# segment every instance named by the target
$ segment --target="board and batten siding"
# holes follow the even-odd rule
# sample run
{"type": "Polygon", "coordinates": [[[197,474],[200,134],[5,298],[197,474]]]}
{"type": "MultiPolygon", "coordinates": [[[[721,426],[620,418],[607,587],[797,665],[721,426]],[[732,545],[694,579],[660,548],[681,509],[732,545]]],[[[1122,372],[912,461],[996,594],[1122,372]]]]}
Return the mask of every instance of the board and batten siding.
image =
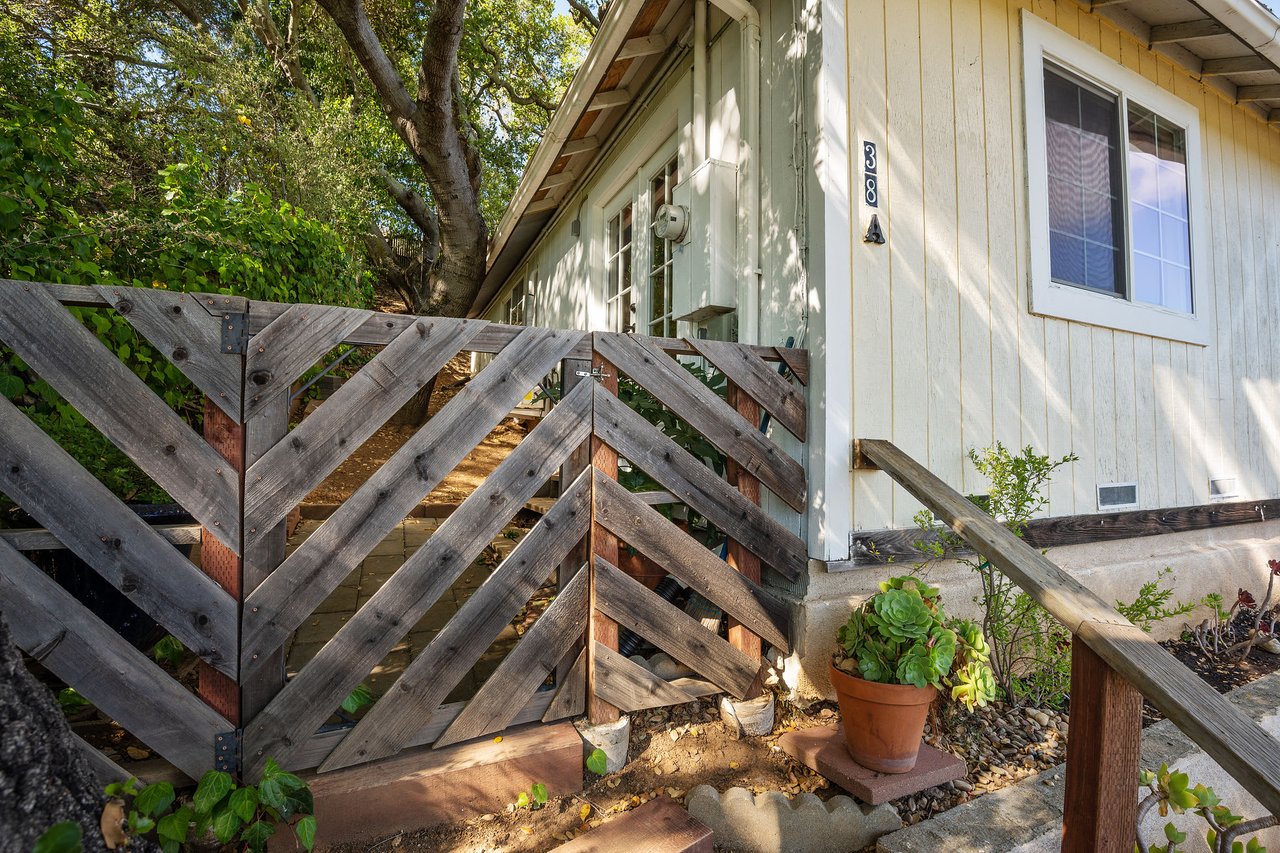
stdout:
{"type": "MultiPolygon", "coordinates": [[[[866,139],[880,146],[880,220],[888,243],[876,246],[862,241],[871,214],[858,193],[850,220],[853,436],[889,438],[948,482],[966,492],[983,492],[986,485],[966,459],[968,448],[1032,446],[1055,457],[1074,452],[1080,460],[1059,472],[1049,491],[1048,515],[1095,513],[1097,484],[1137,482],[1141,508],[1208,503],[1210,476],[1236,476],[1240,500],[1280,495],[1280,328],[1280,133],[1100,17],[1067,0],[847,0],[851,151],[866,139]],[[1034,315],[1028,311],[1030,257],[1021,21],[1024,8],[1192,105],[1200,115],[1207,209],[1192,210],[1208,222],[1211,281],[1195,283],[1214,323],[1211,343],[1199,346],[1034,315]]],[[[909,526],[919,505],[881,472],[852,473],[853,530],[909,526]]]]}

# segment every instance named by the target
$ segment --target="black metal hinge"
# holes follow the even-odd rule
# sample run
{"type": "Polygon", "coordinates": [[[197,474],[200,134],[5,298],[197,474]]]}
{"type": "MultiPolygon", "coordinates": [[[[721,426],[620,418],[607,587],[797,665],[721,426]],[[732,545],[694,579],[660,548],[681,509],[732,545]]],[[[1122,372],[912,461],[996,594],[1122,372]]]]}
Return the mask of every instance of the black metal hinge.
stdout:
{"type": "Polygon", "coordinates": [[[240,774],[242,767],[242,751],[243,729],[236,729],[216,734],[214,746],[214,766],[216,770],[236,775],[240,774]]]}
{"type": "Polygon", "coordinates": [[[248,312],[223,312],[221,326],[221,352],[226,353],[242,354],[246,352],[249,338],[248,312]]]}

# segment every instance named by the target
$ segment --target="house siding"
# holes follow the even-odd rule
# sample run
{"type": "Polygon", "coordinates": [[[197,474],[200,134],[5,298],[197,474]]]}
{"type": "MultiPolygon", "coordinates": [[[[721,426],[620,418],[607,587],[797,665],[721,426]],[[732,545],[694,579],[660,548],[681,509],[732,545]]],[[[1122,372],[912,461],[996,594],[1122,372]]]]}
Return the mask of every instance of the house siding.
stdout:
{"type": "MultiPolygon", "coordinates": [[[[1280,394],[1274,333],[1280,286],[1280,136],[1256,114],[1232,103],[1113,25],[1069,0],[848,0],[847,12],[851,150],[856,157],[863,139],[877,142],[880,158],[882,246],[861,241],[872,211],[856,198],[849,233],[851,282],[827,280],[827,289],[851,286],[853,437],[888,437],[950,484],[970,493],[986,488],[965,454],[998,441],[1014,448],[1029,445],[1054,457],[1073,452],[1081,458],[1053,480],[1047,515],[1095,513],[1097,484],[1137,481],[1141,508],[1208,503],[1209,476],[1236,476],[1241,500],[1280,495],[1280,394]],[[1211,281],[1196,284],[1215,334],[1205,347],[1033,315],[1028,311],[1029,253],[1021,16],[1024,8],[1194,106],[1200,115],[1208,209],[1192,212],[1208,217],[1211,281]]],[[[920,505],[881,473],[828,471],[827,477],[849,476],[852,493],[851,530],[909,526],[920,505]]],[[[847,239],[829,229],[828,240],[847,239]]]]}

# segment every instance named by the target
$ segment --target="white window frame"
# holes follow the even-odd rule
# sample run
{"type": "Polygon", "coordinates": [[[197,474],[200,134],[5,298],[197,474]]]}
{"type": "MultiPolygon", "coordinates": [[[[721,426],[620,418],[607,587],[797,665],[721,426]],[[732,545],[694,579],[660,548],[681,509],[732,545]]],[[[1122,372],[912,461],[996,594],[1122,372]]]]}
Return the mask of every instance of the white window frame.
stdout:
{"type": "Polygon", "coordinates": [[[674,257],[668,260],[672,278],[672,298],[668,299],[667,311],[663,318],[653,318],[653,285],[651,261],[655,244],[659,239],[653,235],[652,226],[656,215],[651,192],[651,183],[672,161],[676,161],[677,178],[684,180],[679,157],[677,141],[674,137],[665,143],[654,153],[640,170],[637,176],[637,193],[641,201],[638,209],[644,218],[643,234],[640,241],[643,245],[642,264],[637,264],[638,268],[636,272],[642,275],[644,286],[639,301],[642,312],[637,322],[637,331],[647,335],[653,335],[652,325],[662,319],[668,319],[675,330],[672,336],[678,336],[680,323],[674,317],[673,299],[675,288],[675,270],[674,257]]]}
{"type": "MultiPolygon", "coordinates": [[[[614,198],[613,202],[604,209],[602,232],[600,236],[603,263],[601,279],[604,284],[604,328],[611,332],[637,331],[642,310],[638,302],[636,271],[637,264],[639,221],[639,208],[634,186],[630,186],[614,198]],[[616,258],[622,259],[624,245],[629,254],[627,259],[630,274],[629,285],[624,291],[619,284],[619,293],[613,296],[612,289],[614,282],[610,280],[610,263],[616,258]],[[628,205],[631,209],[631,242],[626,244],[621,243],[621,217],[628,205]],[[619,244],[616,250],[611,250],[609,242],[609,230],[614,219],[619,219],[619,244]],[[610,323],[610,308],[615,299],[620,305],[616,316],[621,323],[610,323]],[[630,305],[624,313],[621,302],[625,293],[630,305]]],[[[622,266],[620,261],[617,275],[622,275],[622,266]]]]}
{"type": "MultiPolygon", "coordinates": [[[[1028,217],[1030,236],[1030,309],[1031,313],[1199,345],[1208,345],[1211,341],[1213,292],[1206,227],[1207,209],[1199,111],[1195,107],[1024,9],[1022,14],[1025,112],[1027,131],[1028,217]],[[1124,104],[1131,100],[1186,129],[1188,205],[1190,224],[1192,314],[1132,300],[1132,284],[1126,280],[1126,296],[1121,298],[1052,280],[1049,236],[1048,177],[1044,85],[1045,62],[1062,67],[1103,90],[1116,94],[1124,104]]],[[[1127,164],[1127,127],[1122,122],[1123,202],[1125,221],[1125,269],[1128,279],[1134,274],[1127,164]]]]}

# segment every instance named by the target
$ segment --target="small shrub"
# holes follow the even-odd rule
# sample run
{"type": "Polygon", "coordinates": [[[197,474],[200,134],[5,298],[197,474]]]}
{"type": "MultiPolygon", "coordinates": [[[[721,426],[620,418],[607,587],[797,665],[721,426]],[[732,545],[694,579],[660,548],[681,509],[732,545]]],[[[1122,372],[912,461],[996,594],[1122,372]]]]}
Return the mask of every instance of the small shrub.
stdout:
{"type": "Polygon", "coordinates": [[[40,836],[32,849],[32,853],[82,853],[83,848],[82,844],[83,836],[81,827],[75,821],[65,821],[53,825],[40,836]]]}
{"type": "MultiPolygon", "coordinates": [[[[1208,824],[1205,839],[1211,853],[1266,853],[1266,849],[1255,837],[1243,842],[1240,838],[1280,824],[1280,818],[1268,816],[1248,821],[1224,805],[1213,790],[1201,784],[1191,787],[1188,775],[1162,765],[1156,773],[1144,769],[1140,775],[1140,786],[1150,790],[1138,807],[1138,827],[1153,808],[1158,808],[1160,815],[1192,813],[1198,815],[1208,824]]],[[[1136,845],[1140,853],[1176,853],[1189,836],[1170,821],[1164,828],[1166,844],[1148,846],[1139,834],[1136,845]]]]}
{"type": "Polygon", "coordinates": [[[1168,606],[1173,590],[1162,586],[1172,574],[1172,567],[1165,566],[1154,579],[1143,584],[1140,588],[1137,598],[1131,603],[1116,602],[1116,609],[1126,618],[1144,631],[1150,633],[1155,623],[1187,614],[1194,610],[1196,605],[1192,602],[1179,602],[1172,606],[1168,606]]]}
{"type": "Polygon", "coordinates": [[[531,810],[538,810],[544,807],[548,801],[548,792],[544,783],[535,781],[528,792],[522,791],[518,794],[516,805],[517,808],[528,808],[531,810]]]}

